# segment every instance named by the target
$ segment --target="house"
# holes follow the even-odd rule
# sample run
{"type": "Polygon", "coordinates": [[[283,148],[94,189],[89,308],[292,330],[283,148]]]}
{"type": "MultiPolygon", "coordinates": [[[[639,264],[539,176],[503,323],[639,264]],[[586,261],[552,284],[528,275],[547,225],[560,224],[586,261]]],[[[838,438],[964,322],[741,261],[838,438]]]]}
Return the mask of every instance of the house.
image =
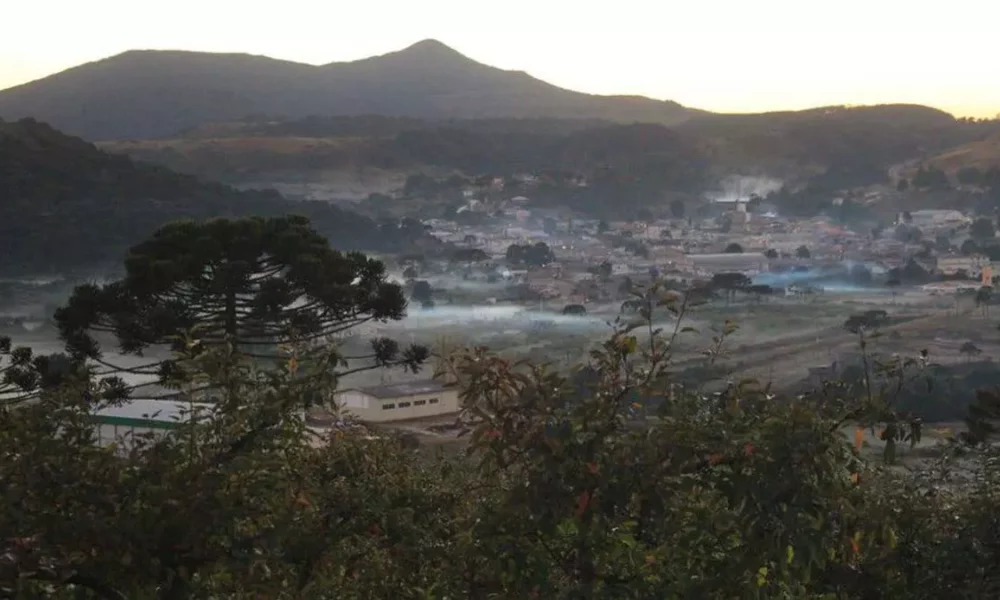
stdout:
{"type": "Polygon", "coordinates": [[[343,390],[335,393],[334,398],[341,410],[364,421],[375,422],[384,422],[434,417],[457,413],[461,410],[457,389],[445,385],[435,380],[422,380],[343,390]]]}
{"type": "Polygon", "coordinates": [[[977,278],[983,273],[984,269],[991,268],[991,262],[988,257],[980,255],[973,255],[969,256],[956,256],[938,257],[936,263],[936,270],[945,275],[954,275],[961,271],[965,272],[968,277],[977,278]]]}
{"type": "Polygon", "coordinates": [[[691,254],[687,256],[694,268],[711,274],[727,272],[737,272],[751,275],[769,271],[769,260],[763,253],[724,253],[722,254],[691,254]]]}

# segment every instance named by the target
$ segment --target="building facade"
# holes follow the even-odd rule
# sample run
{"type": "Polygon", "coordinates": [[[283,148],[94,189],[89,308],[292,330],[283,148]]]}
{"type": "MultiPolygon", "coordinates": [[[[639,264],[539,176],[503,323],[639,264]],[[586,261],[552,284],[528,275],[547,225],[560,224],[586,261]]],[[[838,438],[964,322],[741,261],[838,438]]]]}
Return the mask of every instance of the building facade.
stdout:
{"type": "Polygon", "coordinates": [[[711,274],[731,272],[735,272],[750,275],[767,272],[769,268],[769,260],[763,253],[725,253],[721,254],[692,254],[688,256],[695,269],[711,274]]]}
{"type": "Polygon", "coordinates": [[[435,417],[459,412],[461,407],[457,389],[433,380],[409,382],[343,390],[335,393],[335,400],[342,412],[364,421],[375,422],[385,422],[435,417]]]}
{"type": "Polygon", "coordinates": [[[961,271],[965,272],[967,276],[974,278],[978,278],[983,274],[984,270],[988,270],[992,271],[991,261],[988,257],[980,255],[973,255],[969,256],[958,256],[938,257],[936,263],[936,269],[941,273],[947,275],[954,275],[961,271]]]}

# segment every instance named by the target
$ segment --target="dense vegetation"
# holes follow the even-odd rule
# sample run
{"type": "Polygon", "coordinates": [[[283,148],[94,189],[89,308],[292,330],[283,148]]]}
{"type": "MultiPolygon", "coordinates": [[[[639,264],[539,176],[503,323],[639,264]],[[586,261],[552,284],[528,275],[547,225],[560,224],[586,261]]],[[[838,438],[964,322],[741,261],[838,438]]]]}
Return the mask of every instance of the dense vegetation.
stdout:
{"type": "Polygon", "coordinates": [[[404,250],[409,243],[419,240],[392,224],[381,226],[364,217],[324,203],[293,203],[270,191],[241,192],[220,184],[205,182],[158,167],[134,162],[127,157],[101,152],[86,142],[62,134],[45,124],[29,120],[0,125],[0,272],[48,273],[120,262],[126,249],[169,221],[181,218],[203,219],[208,217],[250,215],[279,216],[294,212],[309,216],[320,233],[336,241],[337,247],[379,251],[404,250]]]}
{"type": "MultiPolygon", "coordinates": [[[[996,450],[981,443],[994,433],[1000,398],[982,392],[974,406],[971,433],[948,446],[933,469],[892,470],[905,445],[922,441],[922,422],[896,406],[899,385],[922,375],[927,359],[866,363],[864,383],[838,382],[803,396],[781,397],[749,381],[709,397],[677,383],[670,358],[688,303],[684,294],[653,287],[634,291],[636,323],[619,322],[608,340],[594,349],[578,374],[561,374],[538,364],[512,364],[479,347],[442,357],[438,370],[460,388],[469,449],[465,457],[432,456],[392,436],[359,428],[336,429],[320,441],[304,426],[303,408],[329,402],[338,375],[350,367],[336,346],[284,344],[279,362],[264,366],[225,343],[197,344],[197,326],[178,349],[176,363],[197,383],[212,382],[197,398],[210,404],[163,438],[132,438],[104,448],[96,443],[90,411],[121,400],[122,388],[94,379],[80,363],[69,360],[59,369],[4,340],[0,345],[2,392],[32,390],[33,402],[0,403],[0,588],[17,598],[637,598],[989,598],[997,594],[996,450]],[[864,458],[861,427],[880,429],[885,451],[879,461],[864,458]],[[650,323],[657,311],[673,312],[678,324],[672,332],[655,331],[650,323]],[[859,427],[852,441],[842,429],[859,427]]],[[[734,326],[728,325],[710,354],[717,354],[734,326]]]]}

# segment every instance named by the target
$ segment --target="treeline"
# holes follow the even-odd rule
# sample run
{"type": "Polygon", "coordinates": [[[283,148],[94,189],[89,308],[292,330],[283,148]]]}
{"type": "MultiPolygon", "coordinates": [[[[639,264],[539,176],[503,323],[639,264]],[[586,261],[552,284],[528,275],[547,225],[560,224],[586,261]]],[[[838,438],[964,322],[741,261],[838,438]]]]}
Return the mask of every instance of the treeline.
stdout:
{"type": "MultiPolygon", "coordinates": [[[[788,398],[749,380],[708,396],[671,368],[675,336],[652,325],[668,312],[681,323],[692,302],[679,290],[635,288],[636,321],[616,324],[579,369],[568,375],[539,364],[514,364],[482,348],[440,353],[435,371],[453,381],[463,403],[454,423],[467,440],[461,456],[427,453],[412,440],[352,422],[333,394],[340,376],[360,368],[421,368],[430,357],[427,350],[375,339],[369,356],[342,356],[339,345],[307,341],[370,320],[402,319],[403,296],[376,260],[334,252],[302,219],[254,219],[171,226],[131,250],[124,279],[104,287],[82,286],[56,315],[68,354],[55,361],[0,340],[0,593],[23,598],[505,598],[743,598],[751,599],[992,598],[1000,588],[1000,541],[995,523],[997,484],[995,437],[1000,396],[982,391],[970,409],[969,431],[940,448],[941,468],[891,469],[929,435],[918,415],[900,406],[896,390],[927,370],[929,358],[880,360],[869,353],[862,375],[788,398]],[[172,343],[176,354],[151,368],[177,399],[199,399],[167,432],[99,444],[92,414],[127,399],[132,392],[113,376],[88,370],[83,359],[103,356],[91,337],[94,330],[110,330],[128,351],[172,343]],[[302,416],[320,406],[346,421],[317,439],[302,416]],[[878,431],[878,456],[867,449],[867,429],[878,431]],[[266,364],[255,358],[262,340],[272,339],[266,364]]],[[[709,356],[716,354],[736,325],[726,324],[709,356]]]]}
{"type": "Polygon", "coordinates": [[[392,117],[376,115],[354,116],[314,116],[290,120],[257,115],[248,117],[223,129],[212,126],[194,129],[184,133],[185,137],[206,137],[254,135],[259,136],[337,137],[391,137],[405,132],[440,129],[455,129],[480,134],[496,134],[500,133],[565,135],[581,130],[611,126],[614,122],[595,119],[502,118],[429,120],[406,117],[392,117]]]}
{"type": "Polygon", "coordinates": [[[156,166],[133,162],[127,157],[106,153],[79,139],[66,136],[44,124],[27,120],[14,123],[0,123],[0,271],[7,273],[48,273],[119,262],[127,248],[169,221],[186,218],[199,219],[221,216],[304,214],[310,218],[317,229],[343,247],[379,251],[398,251],[417,240],[391,228],[382,227],[365,217],[325,203],[292,203],[273,191],[239,191],[221,184],[209,183],[156,166]]]}
{"type": "MultiPolygon", "coordinates": [[[[1000,132],[1000,121],[956,119],[941,111],[920,106],[890,105],[867,107],[826,107],[812,110],[751,115],[703,115],[671,128],[675,133],[674,145],[684,140],[684,158],[690,162],[710,158],[713,165],[722,169],[748,167],[782,169],[789,167],[798,174],[804,166],[828,170],[830,179],[848,179],[840,187],[876,182],[892,164],[1000,132]]],[[[208,128],[192,136],[226,135],[380,138],[399,142],[380,146],[380,151],[371,157],[374,164],[406,158],[414,164],[433,164],[481,171],[502,166],[566,166],[560,148],[551,146],[554,139],[581,134],[591,139],[612,138],[599,146],[590,145],[584,152],[598,162],[635,145],[621,139],[630,128],[598,120],[560,119],[476,119],[436,120],[367,116],[363,117],[311,117],[295,120],[276,120],[255,116],[226,129],[208,128]]],[[[648,141],[663,137],[662,127],[642,125],[648,141]]],[[[669,149],[655,143],[644,151],[655,154],[669,149]]],[[[634,153],[620,160],[632,165],[634,153]]]]}

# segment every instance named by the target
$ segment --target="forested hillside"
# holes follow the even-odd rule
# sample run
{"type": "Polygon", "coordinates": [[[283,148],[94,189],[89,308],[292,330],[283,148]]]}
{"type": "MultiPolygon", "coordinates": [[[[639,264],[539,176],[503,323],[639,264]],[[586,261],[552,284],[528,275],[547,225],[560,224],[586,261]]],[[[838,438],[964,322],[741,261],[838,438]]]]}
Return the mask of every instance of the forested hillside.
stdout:
{"type": "Polygon", "coordinates": [[[138,163],[125,156],[104,153],[85,141],[62,134],[45,124],[28,120],[0,125],[0,272],[49,272],[118,262],[127,248],[168,221],[185,218],[201,219],[218,216],[279,215],[294,212],[309,216],[321,233],[330,237],[339,247],[378,250],[393,250],[421,232],[385,231],[368,218],[322,203],[293,203],[269,191],[241,192],[219,183],[209,183],[156,166],[138,163]]]}
{"type": "Polygon", "coordinates": [[[671,174],[667,182],[677,190],[689,189],[715,177],[742,171],[796,181],[828,172],[848,185],[875,183],[896,163],[932,156],[959,144],[981,140],[1000,130],[998,122],[978,122],[956,119],[947,113],[921,106],[889,105],[866,107],[830,107],[805,111],[743,115],[705,115],[672,127],[650,124],[619,125],[601,120],[547,119],[471,119],[427,120],[373,116],[361,117],[313,117],[292,120],[250,119],[201,126],[175,139],[107,143],[103,147],[206,177],[224,180],[282,178],[294,173],[304,176],[351,169],[412,170],[428,166],[451,168],[470,174],[558,168],[589,174],[609,168],[622,175],[646,172],[650,164],[671,174]]]}

